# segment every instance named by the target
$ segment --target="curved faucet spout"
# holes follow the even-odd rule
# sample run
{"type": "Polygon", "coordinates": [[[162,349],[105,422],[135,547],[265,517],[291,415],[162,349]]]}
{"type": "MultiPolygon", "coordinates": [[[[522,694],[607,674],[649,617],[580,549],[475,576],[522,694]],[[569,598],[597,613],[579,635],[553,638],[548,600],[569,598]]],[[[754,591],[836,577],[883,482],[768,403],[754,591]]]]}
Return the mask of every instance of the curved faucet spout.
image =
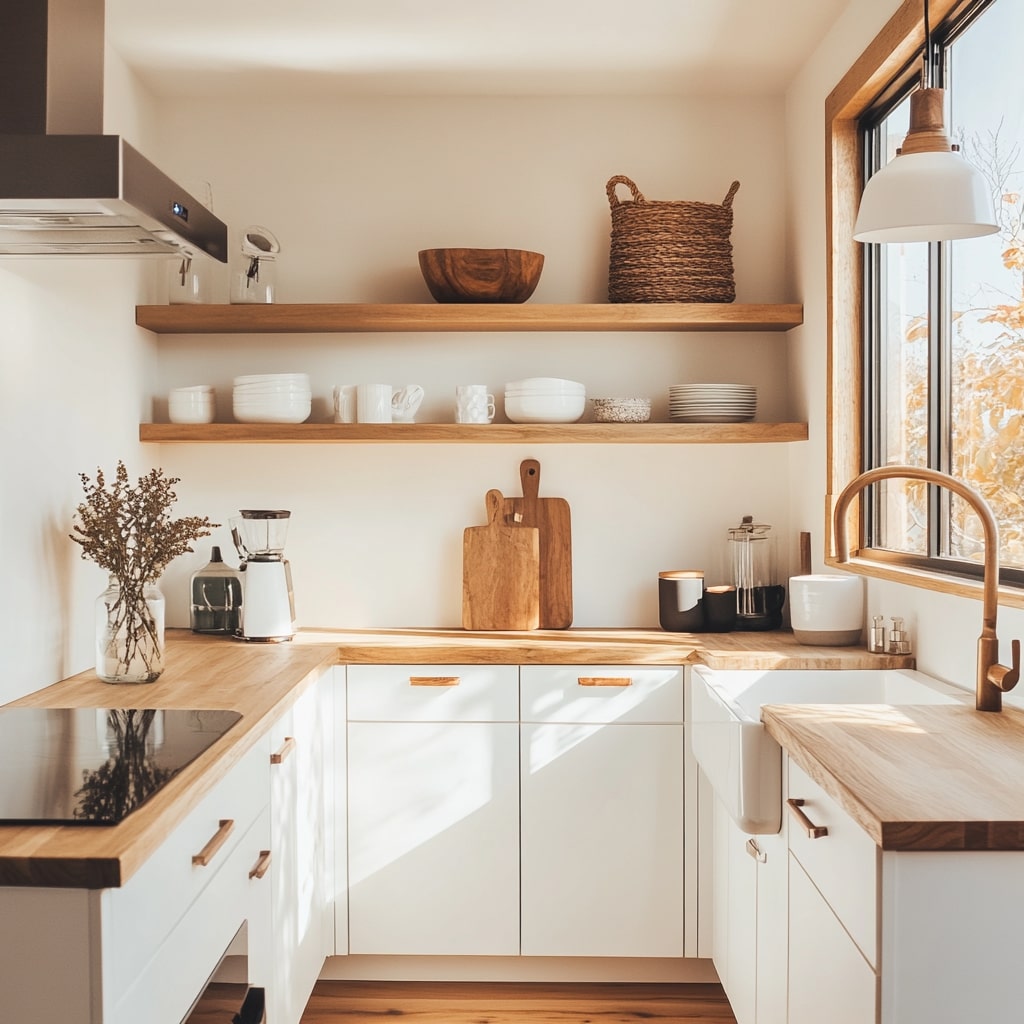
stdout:
{"type": "Polygon", "coordinates": [[[999,542],[998,525],[990,506],[977,491],[948,474],[921,467],[890,465],[866,471],[847,484],[836,500],[833,519],[836,556],[840,563],[849,561],[848,511],[854,497],[868,486],[885,479],[910,479],[923,481],[953,492],[965,500],[980,518],[984,533],[983,622],[978,644],[978,660],[976,684],[976,708],[982,711],[1001,711],[1001,694],[1017,684],[1020,668],[1020,647],[1018,639],[1012,642],[1012,668],[998,664],[998,640],[996,632],[999,576],[999,542]]]}

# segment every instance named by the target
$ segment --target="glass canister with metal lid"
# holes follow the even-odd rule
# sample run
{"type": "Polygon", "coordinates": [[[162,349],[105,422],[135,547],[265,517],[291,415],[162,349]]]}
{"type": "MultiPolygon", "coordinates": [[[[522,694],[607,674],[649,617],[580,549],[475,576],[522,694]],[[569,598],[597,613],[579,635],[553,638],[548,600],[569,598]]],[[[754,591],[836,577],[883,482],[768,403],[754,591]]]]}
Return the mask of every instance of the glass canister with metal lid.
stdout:
{"type": "Polygon", "coordinates": [[[219,546],[213,546],[210,562],[191,576],[191,596],[190,623],[192,631],[198,633],[224,635],[234,635],[239,627],[242,598],[242,586],[240,573],[224,563],[219,546]]]}
{"type": "Polygon", "coordinates": [[[728,528],[727,563],[736,592],[737,612],[736,629],[752,631],[781,628],[785,589],[778,581],[775,538],[770,525],[754,523],[753,516],[744,515],[739,526],[728,528]]]}

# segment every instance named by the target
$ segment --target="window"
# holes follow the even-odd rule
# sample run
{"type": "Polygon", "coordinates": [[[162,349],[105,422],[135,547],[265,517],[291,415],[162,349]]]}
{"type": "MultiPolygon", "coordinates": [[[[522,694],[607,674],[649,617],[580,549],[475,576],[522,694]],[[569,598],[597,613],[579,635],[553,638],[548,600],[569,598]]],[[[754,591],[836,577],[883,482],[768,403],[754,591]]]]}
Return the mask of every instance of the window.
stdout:
{"type": "MultiPolygon", "coordinates": [[[[1015,0],[977,0],[932,33],[932,81],[946,89],[946,126],[966,157],[982,171],[990,185],[1000,230],[996,235],[954,242],[870,245],[864,251],[864,315],[862,468],[897,463],[930,466],[967,482],[988,500],[999,524],[1004,581],[1024,585],[1024,80],[1019,71],[1019,40],[1024,37],[1024,5],[1015,0]]],[[[862,533],[875,558],[903,565],[980,577],[984,545],[980,522],[964,501],[946,492],[934,493],[924,484],[896,480],[876,486],[866,500],[862,533]]],[[[859,119],[867,175],[893,157],[908,128],[909,94],[918,76],[903,74],[904,89],[888,88],[885,101],[859,119]]]]}

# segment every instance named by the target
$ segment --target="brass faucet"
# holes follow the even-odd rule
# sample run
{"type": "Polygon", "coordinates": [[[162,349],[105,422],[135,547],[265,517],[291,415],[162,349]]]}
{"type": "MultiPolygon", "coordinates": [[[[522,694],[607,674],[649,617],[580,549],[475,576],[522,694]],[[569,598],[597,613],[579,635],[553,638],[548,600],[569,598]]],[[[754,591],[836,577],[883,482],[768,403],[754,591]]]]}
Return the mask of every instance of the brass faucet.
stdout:
{"type": "Polygon", "coordinates": [[[976,686],[976,708],[980,711],[1001,711],[1001,694],[1010,690],[1018,683],[1020,668],[1020,640],[1012,640],[1012,668],[999,664],[996,622],[998,606],[999,554],[998,526],[990,506],[978,492],[947,474],[929,469],[909,466],[891,465],[866,471],[853,479],[838,496],[834,511],[834,533],[837,561],[842,563],[850,560],[847,526],[848,509],[854,497],[867,486],[882,480],[896,478],[920,480],[946,489],[962,497],[978,515],[984,530],[983,623],[978,643],[976,686]]]}

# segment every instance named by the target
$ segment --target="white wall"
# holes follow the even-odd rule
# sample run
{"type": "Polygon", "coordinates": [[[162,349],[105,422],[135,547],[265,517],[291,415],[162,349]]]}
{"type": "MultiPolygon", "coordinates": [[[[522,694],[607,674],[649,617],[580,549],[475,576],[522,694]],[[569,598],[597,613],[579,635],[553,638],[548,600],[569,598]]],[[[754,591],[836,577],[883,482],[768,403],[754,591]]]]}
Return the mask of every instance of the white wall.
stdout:
{"type": "MultiPolygon", "coordinates": [[[[147,415],[156,366],[154,339],[134,326],[134,304],[157,299],[156,283],[163,285],[163,268],[129,259],[0,259],[0,520],[4,565],[0,599],[0,648],[3,652],[0,679],[0,704],[91,665],[93,600],[105,584],[105,573],[80,558],[80,549],[67,539],[73,510],[83,496],[78,473],[113,469],[120,457],[135,475],[147,471],[152,455],[138,444],[138,420],[147,415]]],[[[145,96],[130,93],[126,69],[115,59],[105,118],[108,130],[144,121],[145,96]]]]}
{"type": "MultiPolygon", "coordinates": [[[[787,187],[793,274],[805,307],[805,325],[790,333],[792,380],[809,418],[810,443],[791,448],[792,521],[813,523],[815,567],[822,568],[826,482],[826,297],[827,293],[824,178],[825,138],[824,106],[828,94],[899,6],[898,0],[853,0],[791,87],[786,103],[787,187]]],[[[977,639],[981,630],[981,601],[947,596],[895,583],[868,581],[868,615],[902,616],[909,631],[920,670],[973,690],[977,639]]],[[[1024,636],[1024,612],[1005,608],[1000,610],[1001,661],[1010,663],[1009,638],[1024,636]]],[[[1024,692],[1009,695],[1008,702],[1024,705],[1024,692]]]]}
{"type": "MultiPolygon", "coordinates": [[[[525,247],[546,253],[535,302],[605,301],[610,221],[605,183],[613,173],[629,174],[649,198],[721,201],[734,177],[742,182],[734,205],[737,291],[740,301],[792,301],[784,280],[783,113],[780,100],[693,101],[664,98],[368,98],[287,104],[260,99],[252,104],[175,102],[161,108],[165,164],[179,153],[203,152],[217,210],[232,226],[232,251],[245,224],[262,223],[279,237],[284,249],[276,267],[281,301],[430,301],[415,259],[420,248],[450,245],[525,247]]],[[[786,446],[401,446],[383,445],[163,447],[153,456],[182,480],[180,492],[221,522],[240,507],[279,506],[293,510],[289,544],[300,621],[308,626],[460,625],[462,529],[483,522],[483,496],[490,486],[519,494],[519,462],[526,456],[542,460],[541,494],[564,496],[572,507],[576,626],[651,626],[657,624],[657,572],[690,566],[716,572],[728,528],[747,512],[778,527],[786,566],[797,545],[787,526],[786,446]]],[[[789,418],[785,335],[455,334],[166,339],[158,344],[162,386],[208,382],[218,386],[222,418],[229,418],[231,378],[236,374],[277,370],[310,372],[315,394],[314,418],[328,420],[331,385],[370,380],[422,384],[428,392],[420,420],[450,421],[455,384],[486,381],[500,398],[504,382],[533,374],[581,379],[594,394],[652,394],[658,417],[667,418],[667,384],[681,379],[744,380],[761,386],[761,419],[789,418]]],[[[186,622],[186,577],[195,566],[183,558],[165,577],[170,622],[186,622]]],[[[227,297],[227,275],[213,273],[217,299],[227,297]]],[[[156,394],[153,418],[165,419],[163,393],[156,394]]]]}

